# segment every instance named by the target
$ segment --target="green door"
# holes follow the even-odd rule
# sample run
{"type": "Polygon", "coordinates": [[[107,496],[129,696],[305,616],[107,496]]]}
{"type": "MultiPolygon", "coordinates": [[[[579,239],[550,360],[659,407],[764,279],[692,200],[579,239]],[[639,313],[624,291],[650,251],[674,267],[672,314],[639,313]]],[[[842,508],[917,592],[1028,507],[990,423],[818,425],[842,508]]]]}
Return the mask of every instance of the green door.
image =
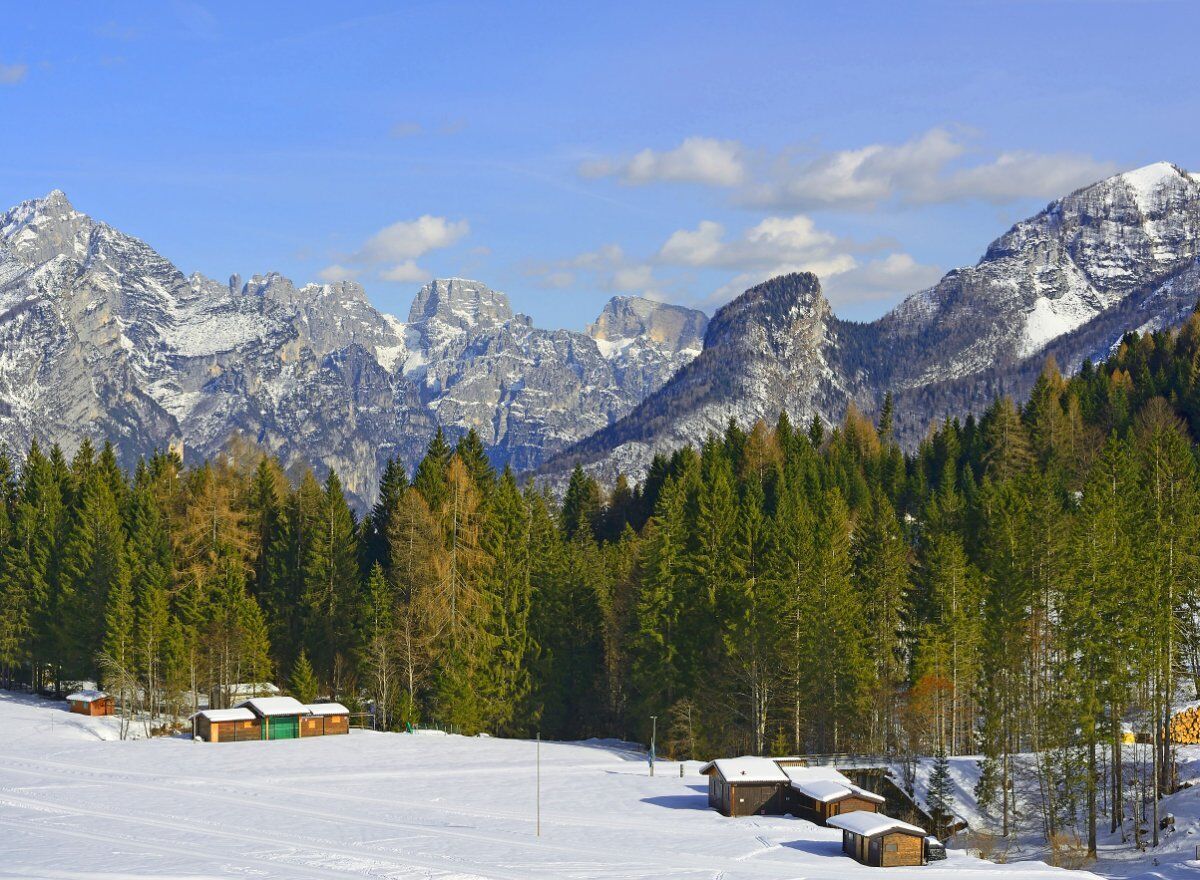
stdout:
{"type": "Polygon", "coordinates": [[[274,716],[264,719],[264,737],[273,740],[299,738],[299,721],[298,716],[274,716]]]}

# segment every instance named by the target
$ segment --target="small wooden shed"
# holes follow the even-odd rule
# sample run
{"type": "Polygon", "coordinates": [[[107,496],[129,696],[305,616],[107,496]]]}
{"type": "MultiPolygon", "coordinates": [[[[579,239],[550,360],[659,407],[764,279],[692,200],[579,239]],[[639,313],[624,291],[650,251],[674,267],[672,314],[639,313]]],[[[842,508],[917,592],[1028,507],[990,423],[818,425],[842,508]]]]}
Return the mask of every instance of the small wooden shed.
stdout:
{"type": "Polygon", "coordinates": [[[277,696],[250,699],[242,702],[236,708],[249,710],[261,722],[261,739],[268,740],[293,739],[301,737],[301,719],[307,717],[309,713],[308,708],[293,697],[277,696]]]}
{"type": "Polygon", "coordinates": [[[349,711],[344,705],[334,702],[323,703],[305,704],[304,708],[310,713],[301,720],[301,737],[325,735],[349,734],[349,711]]]}
{"type": "Polygon", "coordinates": [[[788,766],[783,768],[790,781],[790,791],[786,794],[790,813],[820,825],[826,825],[831,817],[844,813],[859,811],[876,814],[885,801],[884,797],[860,787],[833,767],[812,767],[788,766]]]}
{"type": "Polygon", "coordinates": [[[705,764],[700,772],[708,777],[708,801],[710,806],[727,816],[770,815],[781,815],[786,812],[784,791],[789,788],[789,779],[782,769],[770,758],[744,756],[736,758],[720,759],[705,764]]]}
{"type": "Polygon", "coordinates": [[[114,702],[112,697],[106,693],[98,690],[85,689],[69,694],[67,698],[70,712],[90,716],[105,716],[112,715],[114,711],[114,702]]]}
{"type": "Polygon", "coordinates": [[[829,817],[827,825],[843,830],[843,852],[865,865],[875,867],[917,866],[926,864],[925,840],[926,832],[919,827],[876,813],[861,811],[853,811],[829,817]]]}
{"type": "Polygon", "coordinates": [[[258,740],[262,738],[262,729],[260,719],[247,708],[233,708],[231,709],[209,709],[198,712],[191,717],[193,724],[193,735],[207,742],[224,742],[258,740]]]}

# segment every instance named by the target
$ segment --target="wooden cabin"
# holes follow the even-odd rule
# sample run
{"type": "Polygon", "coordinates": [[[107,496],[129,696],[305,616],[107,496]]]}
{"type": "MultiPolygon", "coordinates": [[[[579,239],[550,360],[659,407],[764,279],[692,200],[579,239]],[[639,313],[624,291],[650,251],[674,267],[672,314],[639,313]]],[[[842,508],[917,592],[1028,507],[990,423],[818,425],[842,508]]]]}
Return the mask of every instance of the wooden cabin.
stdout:
{"type": "Polygon", "coordinates": [[[708,777],[708,801],[710,806],[727,816],[770,815],[783,815],[786,811],[784,792],[789,788],[789,779],[782,769],[770,758],[744,756],[739,758],[719,759],[705,764],[700,772],[708,777]]]}
{"type": "Polygon", "coordinates": [[[293,697],[281,696],[255,698],[243,701],[236,708],[249,710],[261,722],[261,739],[268,740],[293,739],[301,737],[301,719],[309,715],[309,709],[293,697]]]}
{"type": "Polygon", "coordinates": [[[791,765],[783,768],[790,781],[786,799],[788,812],[819,825],[825,826],[831,817],[844,813],[859,811],[876,814],[886,798],[858,786],[843,774],[831,767],[806,767],[791,765]]]}
{"type": "Polygon", "coordinates": [[[245,708],[209,709],[198,712],[191,717],[193,724],[193,735],[207,742],[224,742],[258,740],[263,738],[261,721],[253,712],[245,708]]]}
{"type": "Polygon", "coordinates": [[[864,865],[875,867],[916,866],[926,864],[925,839],[926,834],[923,829],[878,813],[861,811],[853,811],[831,816],[827,822],[828,826],[841,829],[843,833],[843,852],[864,865]]]}
{"type": "Polygon", "coordinates": [[[114,713],[114,701],[112,697],[103,691],[85,689],[69,694],[67,698],[70,712],[90,716],[108,716],[114,713]]]}
{"type": "Polygon", "coordinates": [[[307,704],[303,707],[310,713],[301,720],[301,737],[345,734],[349,734],[349,711],[344,705],[334,702],[307,704]]]}

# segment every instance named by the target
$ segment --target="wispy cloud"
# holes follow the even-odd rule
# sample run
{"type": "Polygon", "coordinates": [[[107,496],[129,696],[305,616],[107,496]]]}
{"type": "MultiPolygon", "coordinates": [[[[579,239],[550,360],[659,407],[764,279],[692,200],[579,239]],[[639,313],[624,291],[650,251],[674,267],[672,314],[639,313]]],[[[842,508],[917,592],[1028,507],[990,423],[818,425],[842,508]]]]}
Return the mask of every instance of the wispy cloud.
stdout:
{"type": "Polygon", "coordinates": [[[16,64],[0,64],[0,85],[14,85],[19,83],[26,79],[28,72],[28,65],[21,63],[16,64]]]}
{"type": "Polygon", "coordinates": [[[375,233],[357,250],[351,253],[340,255],[337,262],[321,270],[319,277],[326,281],[357,277],[365,272],[374,272],[380,279],[388,281],[415,282],[427,280],[431,275],[415,261],[429,252],[449,247],[469,234],[470,228],[467,220],[454,221],[441,216],[423,215],[414,220],[396,222],[375,233]]]}
{"type": "Polygon", "coordinates": [[[579,167],[580,175],[592,178],[612,176],[629,185],[642,185],[660,182],[684,182],[726,187],[737,185],[743,181],[745,174],[741,145],[735,141],[719,140],[703,137],[686,138],[677,148],[661,152],[647,148],[630,157],[617,159],[603,158],[584,161],[579,167]]]}
{"type": "Polygon", "coordinates": [[[410,121],[404,121],[393,124],[389,130],[390,137],[401,139],[415,136],[422,133],[423,129],[421,123],[410,121]]]}
{"type": "Polygon", "coordinates": [[[628,158],[599,158],[581,163],[578,169],[582,177],[613,177],[630,186],[669,182],[687,182],[730,190],[734,202],[746,207],[797,211],[826,210],[849,211],[873,210],[889,202],[908,205],[959,202],[977,200],[1000,204],[1024,198],[1049,198],[1116,172],[1115,164],[1078,153],[1044,153],[1024,150],[986,151],[967,133],[937,126],[899,144],[876,143],[850,149],[822,152],[787,150],[772,155],[756,153],[737,141],[692,137],[666,152],[648,148],[628,158]]]}
{"type": "Polygon", "coordinates": [[[641,258],[627,254],[619,245],[611,244],[563,260],[529,266],[526,272],[544,288],[563,289],[585,285],[704,307],[718,307],[764,279],[790,272],[811,271],[820,277],[832,302],[842,305],[896,297],[933,284],[942,273],[938,267],[920,263],[909,254],[874,242],[863,244],[823,229],[808,215],[770,216],[739,230],[728,230],[723,224],[710,220],[672,232],[654,253],[641,258]],[[726,274],[727,280],[698,293],[695,277],[699,272],[726,274]]]}

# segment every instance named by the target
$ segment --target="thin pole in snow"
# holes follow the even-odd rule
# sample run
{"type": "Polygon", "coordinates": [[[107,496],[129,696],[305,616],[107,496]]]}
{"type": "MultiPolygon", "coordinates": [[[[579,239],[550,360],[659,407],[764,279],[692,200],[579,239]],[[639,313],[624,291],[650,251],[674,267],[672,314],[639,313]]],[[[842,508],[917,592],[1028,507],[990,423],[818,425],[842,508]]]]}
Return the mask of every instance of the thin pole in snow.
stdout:
{"type": "Polygon", "coordinates": [[[537,734],[536,757],[536,831],[536,836],[540,837],[540,730],[537,734]]]}
{"type": "Polygon", "coordinates": [[[656,757],[655,753],[656,749],[656,731],[657,715],[652,715],[652,734],[649,755],[649,776],[654,777],[654,766],[656,757]]]}

